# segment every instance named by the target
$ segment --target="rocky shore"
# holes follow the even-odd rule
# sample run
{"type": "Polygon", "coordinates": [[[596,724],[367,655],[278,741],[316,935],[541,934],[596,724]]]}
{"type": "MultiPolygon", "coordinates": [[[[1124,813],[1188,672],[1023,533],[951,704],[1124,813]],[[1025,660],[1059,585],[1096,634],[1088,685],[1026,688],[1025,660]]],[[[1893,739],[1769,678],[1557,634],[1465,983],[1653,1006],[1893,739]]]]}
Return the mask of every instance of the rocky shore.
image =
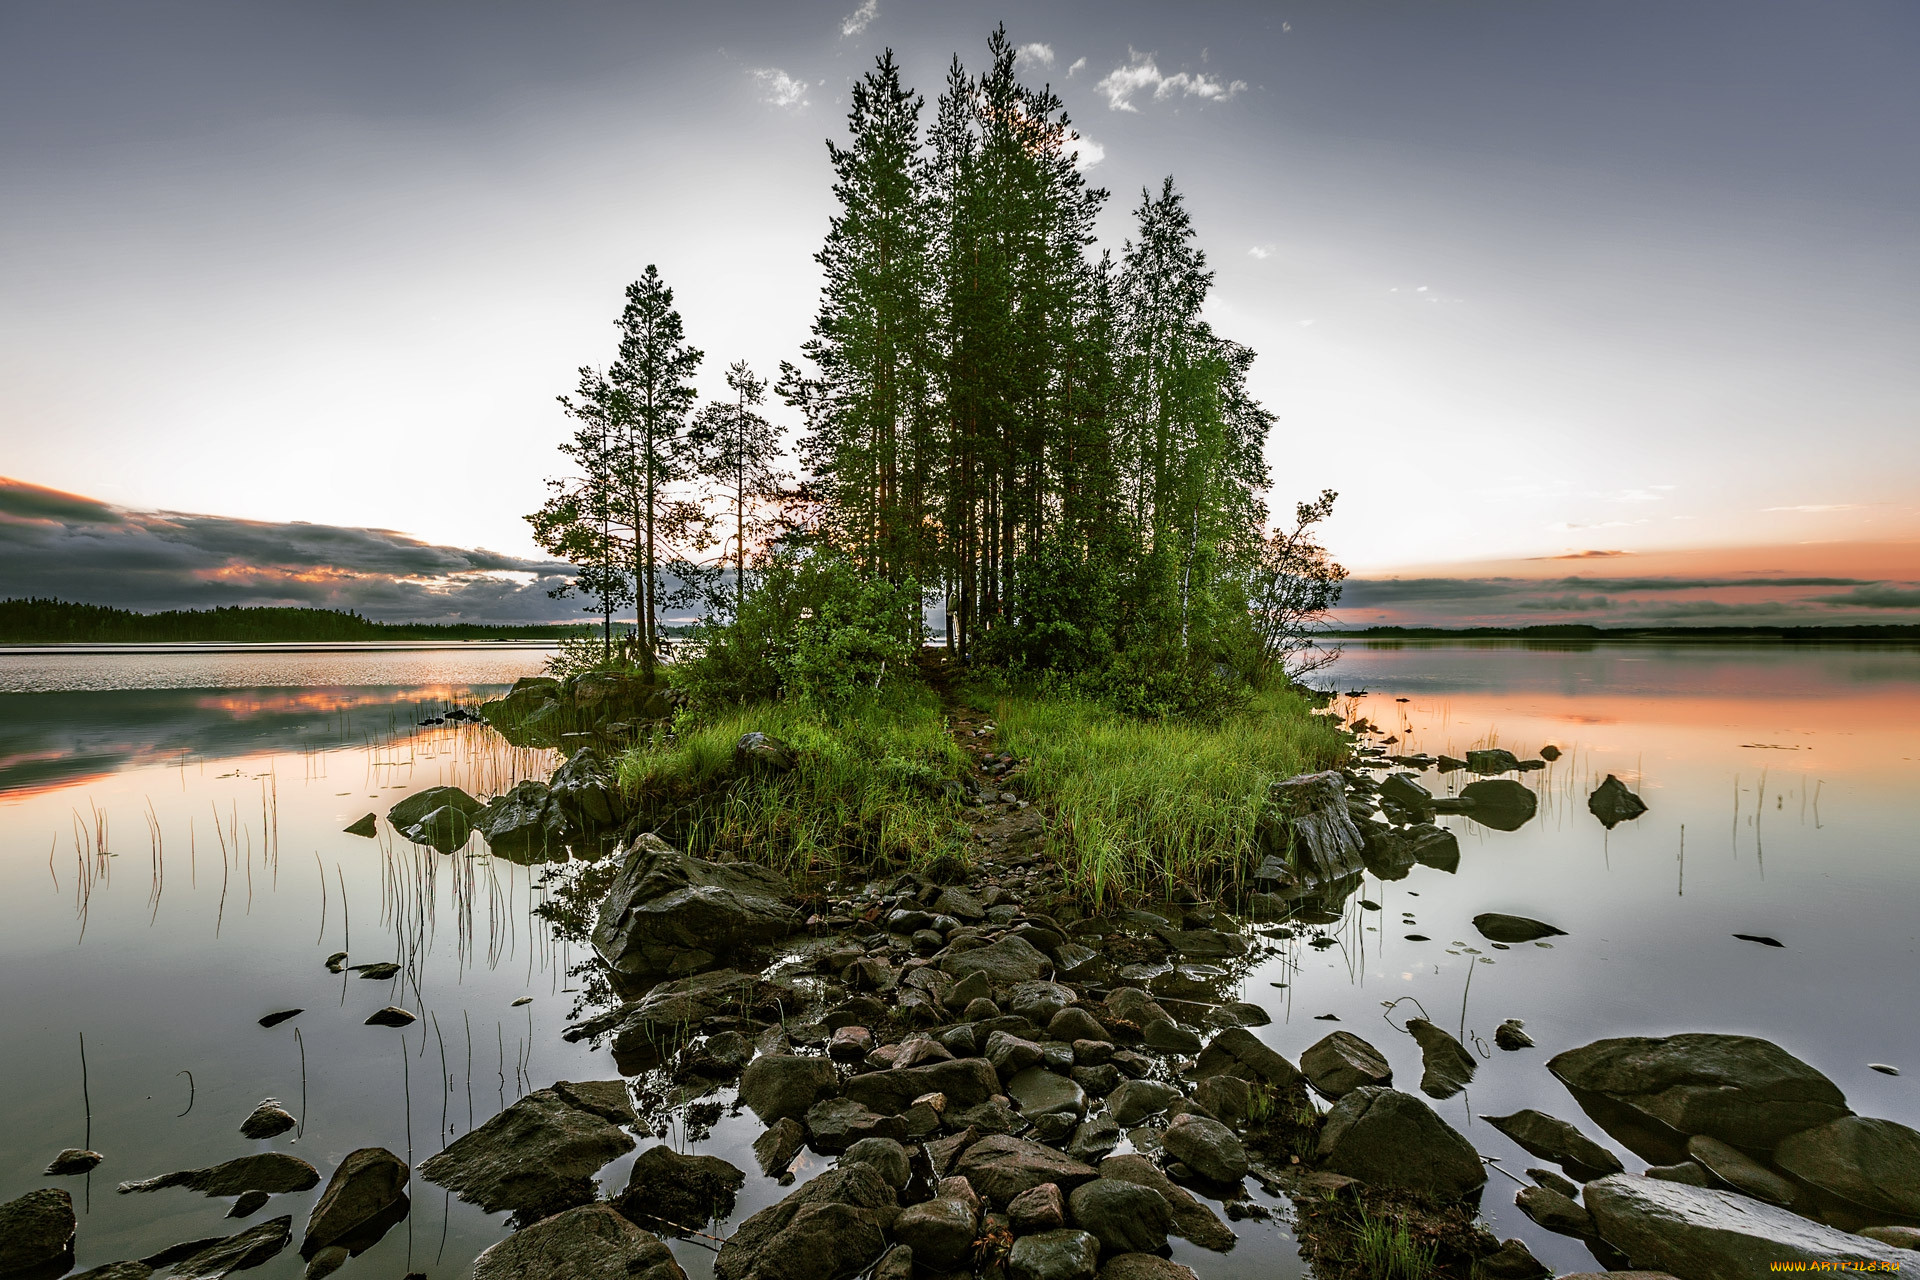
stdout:
{"type": "MultiPolygon", "coordinates": [[[[1533,817],[1533,793],[1514,776],[1544,764],[1500,752],[1427,760],[1360,743],[1351,767],[1275,782],[1257,851],[1225,897],[1091,913],[1044,851],[1045,813],[1019,793],[1023,762],[992,750],[991,725],[959,725],[976,765],[962,788],[973,856],[876,878],[798,885],[762,866],[680,852],[625,807],[603,750],[633,730],[626,717],[662,708],[631,690],[602,693],[583,709],[574,690],[523,681],[515,723],[543,715],[569,738],[562,768],[485,803],[447,787],[408,797],[388,819],[418,843],[458,849],[475,830],[506,858],[593,861],[582,910],[608,993],[564,1033],[609,1048],[622,1078],[557,1084],[529,1093],[419,1165],[417,1175],[490,1212],[511,1211],[516,1230],[475,1263],[484,1280],[684,1279],[663,1238],[697,1236],[714,1248],[718,1280],[958,1280],[1180,1280],[1207,1272],[1169,1259],[1169,1240],[1224,1254],[1239,1243],[1235,1225],[1271,1214],[1249,1187],[1289,1200],[1301,1249],[1326,1280],[1386,1273],[1370,1223],[1400,1227],[1394,1247],[1436,1277],[1526,1280],[1550,1274],[1519,1240],[1499,1240],[1477,1220],[1489,1162],[1421,1097],[1447,1098],[1473,1079],[1476,1054],[1424,1017],[1405,1023],[1423,1055],[1418,1093],[1397,1087],[1384,1054],[1356,1033],[1260,1035],[1268,1013],[1235,995],[1248,969],[1288,945],[1314,944],[1367,874],[1397,880],[1419,864],[1452,871],[1461,850],[1435,814],[1464,811],[1497,830],[1533,817]],[[730,1110],[759,1123],[752,1170],[657,1142],[673,1115],[695,1136],[730,1110]],[[722,1229],[750,1177],[793,1187],[786,1197],[722,1229]],[[1478,776],[1456,796],[1434,796],[1421,774],[1464,769],[1478,776]],[[623,1190],[597,1185],[601,1169],[640,1147],[623,1190]]],[[[1920,1132],[1852,1113],[1837,1085],[1777,1045],[1744,1035],[1708,1033],[1603,1040],[1554,1052],[1545,1064],[1593,1130],[1531,1108],[1487,1121],[1537,1159],[1514,1198],[1537,1225],[1584,1242],[1606,1268],[1694,1280],[1734,1280],[1778,1261],[1920,1267],[1920,1132]]],[[[405,1213],[407,1164],[374,1148],[348,1156],[333,1173],[301,1239],[308,1277],[331,1273],[405,1213]]],[[[72,1202],[49,1188],[0,1207],[0,1280],[65,1274],[72,1260],[72,1202]]],[[[291,1244],[291,1217],[85,1274],[100,1278],[225,1275],[291,1244]]],[[[265,1196],[319,1184],[320,1171],[290,1157],[255,1157],[121,1187],[265,1196]]],[[[751,733],[737,745],[733,786],[768,785],[797,761],[785,744],[751,733]]],[[[1492,947],[1530,945],[1560,932],[1548,922],[1488,913],[1474,922],[1492,947]]],[[[1645,806],[1611,776],[1588,806],[1609,827],[1645,806]]],[[[1534,1048],[1517,1018],[1496,1033],[1499,1051],[1534,1048]]]]}

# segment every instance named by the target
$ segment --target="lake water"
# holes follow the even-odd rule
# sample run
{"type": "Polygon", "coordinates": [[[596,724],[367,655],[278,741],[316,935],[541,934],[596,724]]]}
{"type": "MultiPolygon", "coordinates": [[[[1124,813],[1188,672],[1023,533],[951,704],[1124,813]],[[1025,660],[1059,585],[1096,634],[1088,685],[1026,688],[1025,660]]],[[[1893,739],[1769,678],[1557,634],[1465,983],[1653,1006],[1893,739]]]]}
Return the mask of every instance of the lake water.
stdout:
{"type": "MultiPolygon", "coordinates": [[[[42,1185],[67,1186],[82,1209],[77,1258],[83,1269],[292,1212],[298,1229],[318,1191],[283,1197],[242,1224],[222,1217],[229,1204],[177,1190],[121,1197],[114,1184],[271,1148],[294,1152],[328,1173],[350,1149],[381,1144],[418,1163],[532,1087],[616,1074],[608,1053],[560,1039],[591,965],[536,915],[550,872],[486,856],[481,841],[452,857],[341,829],[428,784],[455,783],[483,796],[552,769],[554,756],[510,748],[482,726],[417,723],[540,669],[542,649],[457,649],[0,653],[0,1134],[0,1201],[42,1185]],[[237,1126],[268,1095],[303,1119],[300,1130],[265,1144],[243,1141],[237,1126]],[[92,1146],[107,1158],[89,1179],[47,1179],[40,1169],[67,1146],[92,1146]],[[327,973],[322,961],[345,949],[355,962],[400,961],[403,973],[384,983],[327,973]],[[392,1002],[422,1015],[401,1030],[363,1026],[367,1014],[392,1002]],[[257,1019],[293,1007],[305,1012],[269,1030],[257,1019]]],[[[1920,1056],[1912,991],[1920,945],[1914,803],[1920,792],[1920,653],[1911,648],[1758,645],[1580,646],[1443,644],[1352,645],[1334,672],[1344,709],[1386,727],[1406,754],[1500,745],[1525,758],[1551,742],[1565,754],[1523,779],[1540,793],[1539,815],[1512,833],[1449,816],[1463,849],[1457,874],[1417,866],[1404,880],[1364,882],[1322,949],[1294,939],[1244,973],[1239,992],[1274,1014],[1258,1035],[1292,1058],[1336,1026],[1375,1043],[1408,1089],[1420,1078],[1418,1048],[1398,1027],[1414,1012],[1489,1048],[1472,1087],[1435,1107],[1514,1175],[1537,1163],[1477,1117],[1538,1106],[1605,1140],[1543,1067],[1551,1053],[1604,1036],[1721,1030],[1769,1037],[1828,1074],[1858,1111],[1920,1126],[1920,1056]],[[1483,910],[1535,916],[1568,931],[1550,947],[1492,948],[1469,922],[1483,910]],[[1586,810],[1586,794],[1611,772],[1648,801],[1648,813],[1609,832],[1586,810]],[[1490,1048],[1495,1025],[1517,1016],[1540,1047],[1509,1054],[1490,1048]],[[1773,936],[1779,949],[1735,939],[1736,933],[1773,936]]],[[[350,1267],[355,1275],[461,1277],[506,1223],[416,1180],[412,1214],[350,1267]]],[[[1303,1275],[1282,1213],[1272,1222],[1236,1222],[1241,1244],[1223,1257],[1175,1241],[1175,1256],[1206,1278],[1303,1275]]],[[[1592,1267],[1584,1246],[1537,1229],[1512,1206],[1513,1182],[1494,1172],[1482,1206],[1498,1235],[1518,1235],[1558,1271],[1592,1267]]],[[[751,1116],[721,1121],[697,1147],[753,1171],[751,1116]]],[[[734,1221],[786,1193],[751,1173],[734,1221]]],[[[674,1245],[691,1276],[710,1275],[710,1253],[692,1239],[674,1245]]],[[[292,1278],[301,1267],[290,1249],[256,1274],[292,1278]]],[[[608,1190],[623,1188],[630,1156],[602,1173],[608,1190]]],[[[1471,776],[1424,774],[1437,793],[1471,776]]]]}

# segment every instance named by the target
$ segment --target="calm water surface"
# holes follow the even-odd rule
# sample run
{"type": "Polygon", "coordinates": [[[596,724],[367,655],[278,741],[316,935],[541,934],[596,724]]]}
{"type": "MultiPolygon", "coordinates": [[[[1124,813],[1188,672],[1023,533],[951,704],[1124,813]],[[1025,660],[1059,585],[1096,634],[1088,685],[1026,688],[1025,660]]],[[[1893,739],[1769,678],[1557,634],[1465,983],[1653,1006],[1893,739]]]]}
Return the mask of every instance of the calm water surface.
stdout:
{"type": "MultiPolygon", "coordinates": [[[[227,1204],[176,1190],[119,1197],[115,1183],[277,1147],[330,1171],[350,1149],[379,1144],[419,1162],[532,1087],[615,1075],[609,1054],[559,1039],[578,998],[583,956],[534,915],[553,872],[488,857],[481,841],[452,857],[340,829],[424,786],[453,782],[483,796],[554,767],[550,754],[513,750],[483,727],[416,725],[450,703],[471,704],[541,665],[543,651],[459,650],[0,654],[0,1135],[0,1200],[42,1185],[67,1185],[81,1207],[79,1267],[149,1254],[173,1242],[231,1233],[227,1204]],[[297,1135],[248,1144],[237,1125],[268,1095],[305,1119],[297,1135]],[[107,1156],[91,1179],[46,1179],[39,1171],[58,1149],[85,1144],[107,1156]],[[391,983],[327,974],[325,956],[405,964],[391,983]],[[401,1031],[363,1026],[366,1014],[394,1002],[422,1015],[401,1031]],[[297,1006],[303,1014],[268,1031],[256,1019],[297,1006]]],[[[1433,644],[1350,647],[1337,670],[1341,708],[1385,726],[1405,753],[1500,745],[1524,757],[1553,742],[1566,754],[1524,780],[1540,792],[1540,815],[1514,833],[1446,817],[1463,845],[1457,874],[1421,867],[1393,883],[1366,879],[1322,950],[1291,940],[1246,971],[1239,991],[1274,1014],[1260,1035],[1291,1058],[1338,1025],[1383,1050],[1403,1088],[1419,1080],[1419,1052],[1398,1026],[1419,1010],[1471,1043],[1518,1016],[1540,1047],[1488,1054],[1471,1089],[1436,1107],[1515,1175],[1538,1163],[1477,1118],[1535,1105],[1602,1137],[1542,1066],[1551,1053],[1601,1036],[1711,1029],[1772,1038],[1833,1077],[1858,1111],[1920,1125],[1913,981],[1920,944],[1914,798],[1920,794],[1920,654],[1912,649],[1714,645],[1551,647],[1433,644]],[[1536,916],[1569,931],[1549,948],[1493,949],[1469,922],[1489,909],[1536,916]],[[1586,794],[1611,772],[1647,799],[1649,813],[1608,833],[1585,809],[1586,794]],[[1778,950],[1734,939],[1734,932],[1777,937],[1778,950]],[[1902,1066],[1898,1079],[1869,1071],[1869,1061],[1902,1066]]],[[[357,1274],[461,1277],[506,1223],[416,1181],[412,1215],[351,1266],[357,1274]]],[[[1303,1275],[1284,1218],[1235,1224],[1242,1243],[1225,1257],[1175,1243],[1175,1256],[1208,1278],[1303,1275]]],[[[1493,1173],[1484,1214],[1560,1271],[1592,1266],[1582,1245],[1539,1231],[1511,1205],[1516,1183],[1493,1173]]],[[[752,1117],[724,1120],[697,1146],[751,1170],[752,1117]]],[[[785,1193],[750,1175],[735,1221],[785,1193]]],[[[301,1225],[317,1191],[282,1198],[247,1222],[287,1212],[301,1225]]],[[[711,1255],[693,1240],[674,1245],[691,1275],[709,1275],[711,1255]]],[[[256,1274],[298,1276],[291,1249],[256,1274]]],[[[630,1156],[602,1173],[608,1190],[623,1188],[630,1156]]],[[[1424,775],[1436,792],[1468,779],[1424,775]]]]}

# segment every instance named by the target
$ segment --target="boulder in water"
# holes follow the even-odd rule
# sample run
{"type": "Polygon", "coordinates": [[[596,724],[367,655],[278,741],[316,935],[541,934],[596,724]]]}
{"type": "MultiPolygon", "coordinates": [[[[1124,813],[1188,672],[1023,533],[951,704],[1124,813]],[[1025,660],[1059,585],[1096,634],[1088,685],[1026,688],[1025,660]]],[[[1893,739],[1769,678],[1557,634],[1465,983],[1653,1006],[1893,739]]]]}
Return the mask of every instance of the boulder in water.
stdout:
{"type": "Polygon", "coordinates": [[[217,1280],[231,1273],[260,1266],[279,1254],[290,1241],[292,1219],[289,1215],[273,1219],[230,1237],[213,1242],[173,1265],[169,1280],[217,1280]]]}
{"type": "Polygon", "coordinates": [[[573,1106],[554,1089],[541,1089],[527,1095],[425,1161],[420,1166],[421,1175],[490,1213],[510,1208],[526,1217],[538,1217],[590,1201],[595,1195],[594,1175],[609,1162],[635,1147],[632,1138],[600,1114],[573,1106]]]}
{"type": "Polygon", "coordinates": [[[1330,1098],[1338,1099],[1362,1086],[1386,1086],[1392,1084],[1392,1070],[1382,1055],[1372,1045],[1350,1032],[1335,1031],[1316,1043],[1301,1055],[1300,1068],[1317,1091],[1330,1098]]]}
{"type": "Polygon", "coordinates": [[[1583,1093],[1617,1104],[1628,1116],[1684,1137],[1702,1133],[1747,1150],[1768,1151],[1793,1134],[1851,1114],[1841,1091],[1825,1076],[1768,1040],[1747,1036],[1697,1033],[1662,1037],[1629,1037],[1600,1040],[1550,1058],[1547,1068],[1570,1089],[1599,1124],[1614,1132],[1614,1114],[1597,1114],[1583,1093]]]}
{"type": "Polygon", "coordinates": [[[1511,752],[1501,747],[1467,751],[1465,767],[1476,774],[1489,775],[1520,769],[1521,761],[1511,752]]]}
{"type": "Polygon", "coordinates": [[[625,1189],[613,1204],[628,1219],[652,1228],[666,1228],[675,1232],[704,1229],[710,1221],[729,1216],[745,1179],[743,1171],[716,1156],[679,1154],[665,1144],[646,1149],[635,1161],[625,1189]]]}
{"type": "Polygon", "coordinates": [[[568,824],[546,783],[528,778],[492,800],[478,813],[474,825],[486,839],[491,852],[515,862],[564,859],[567,855],[568,824]]]}
{"type": "Polygon", "coordinates": [[[317,1168],[301,1159],[281,1152],[268,1152],[239,1158],[204,1168],[174,1172],[145,1180],[121,1183],[116,1190],[122,1194],[180,1187],[201,1192],[211,1198],[238,1196],[248,1190],[261,1190],[275,1195],[307,1190],[319,1184],[320,1178],[317,1168]]]}
{"type": "Polygon", "coordinates": [[[1605,780],[1589,797],[1588,808],[1609,830],[1622,822],[1636,818],[1647,811],[1647,805],[1614,775],[1608,774],[1605,780]]]}
{"type": "Polygon", "coordinates": [[[1773,1151],[1774,1164],[1824,1192],[1867,1209],[1920,1221],[1920,1132],[1894,1121],[1847,1115],[1790,1136],[1773,1151]]]}
{"type": "Polygon", "coordinates": [[[1692,1280],[1749,1280],[1783,1263],[1816,1263],[1837,1271],[1845,1263],[1893,1263],[1901,1270],[1920,1267],[1920,1254],[1826,1226],[1743,1195],[1621,1173],[1588,1183],[1582,1196],[1600,1238],[1626,1256],[1634,1267],[1656,1269],[1692,1280]]]}
{"type": "Polygon", "coordinates": [[[1261,825],[1261,845],[1263,853],[1289,859],[1298,879],[1310,883],[1336,879],[1357,867],[1362,850],[1361,834],[1348,810],[1344,778],[1337,770],[1296,776],[1273,784],[1269,789],[1268,810],[1261,825]]]}
{"type": "Polygon", "coordinates": [[[362,1251],[404,1215],[406,1203],[405,1192],[412,1172],[406,1162],[386,1149],[376,1147],[355,1150],[342,1159],[310,1214],[301,1248],[303,1254],[310,1257],[321,1249],[341,1244],[353,1252],[362,1251]]]}
{"type": "Polygon", "coordinates": [[[579,1206],[531,1224],[485,1250],[474,1263],[473,1280],[687,1280],[666,1243],[632,1223],[605,1203],[579,1206]]]}
{"type": "Polygon", "coordinates": [[[1424,1068],[1420,1087],[1423,1093],[1438,1099],[1444,1099],[1459,1093],[1472,1079],[1477,1068],[1477,1061],[1454,1036],[1426,1019],[1414,1018],[1407,1021],[1406,1028],[1421,1048],[1424,1068]]]}
{"type": "Polygon", "coordinates": [[[1591,1139],[1567,1122],[1534,1109],[1524,1109],[1510,1115],[1486,1117],[1487,1123],[1532,1154],[1557,1163],[1577,1180],[1583,1182],[1621,1171],[1623,1166],[1617,1156],[1591,1139]]]}
{"type": "Polygon", "coordinates": [[[1326,1169],[1382,1189],[1406,1191],[1446,1203],[1476,1195],[1486,1182],[1485,1168],[1470,1143],[1418,1098],[1390,1088],[1363,1086],[1347,1094],[1328,1112],[1317,1147],[1318,1162],[1326,1169]]]}
{"type": "Polygon", "coordinates": [[[344,833],[366,838],[374,838],[377,833],[377,819],[374,813],[369,812],[342,829],[344,833]]]}
{"type": "Polygon", "coordinates": [[[630,977],[693,973],[711,967],[726,957],[785,938],[797,925],[797,913],[783,901],[788,885],[776,872],[750,864],[714,864],[675,851],[653,834],[640,836],[625,854],[612,887],[600,905],[592,940],[598,954],[619,973],[630,977]]]}
{"type": "Polygon", "coordinates": [[[1509,831],[1517,830],[1534,817],[1539,802],[1535,793],[1518,781],[1511,779],[1482,779],[1463,787],[1459,799],[1467,805],[1466,813],[1482,825],[1498,830],[1509,831]]]}

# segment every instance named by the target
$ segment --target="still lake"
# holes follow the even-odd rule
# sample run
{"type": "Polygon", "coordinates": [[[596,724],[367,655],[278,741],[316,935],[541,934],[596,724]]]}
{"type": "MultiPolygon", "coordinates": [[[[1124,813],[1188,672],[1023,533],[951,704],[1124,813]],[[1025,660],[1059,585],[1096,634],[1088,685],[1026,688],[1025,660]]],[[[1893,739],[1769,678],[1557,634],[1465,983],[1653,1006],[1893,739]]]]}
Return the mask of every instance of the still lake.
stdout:
{"type": "MultiPolygon", "coordinates": [[[[132,1258],[292,1212],[298,1231],[318,1190],[283,1197],[242,1223],[223,1218],[230,1204],[179,1190],[118,1196],[115,1184],[270,1148],[298,1154],[327,1174],[353,1148],[383,1145],[416,1164],[533,1087],[616,1074],[608,1052],[562,1041],[589,958],[536,915],[553,872],[487,856],[482,840],[451,856],[341,829],[425,786],[456,783],[483,797],[555,767],[551,753],[513,749],[481,725],[419,723],[451,705],[473,705],[544,662],[542,647],[464,645],[448,648],[287,647],[0,651],[0,1202],[49,1184],[70,1189],[80,1212],[78,1267],[132,1258]],[[299,1130],[262,1144],[241,1139],[238,1124],[266,1096],[302,1118],[299,1130]],[[47,1178],[39,1172],[60,1149],[84,1145],[106,1156],[88,1178],[47,1178]],[[329,973],[322,962],[333,952],[404,965],[388,982],[329,973]],[[392,1002],[422,1015],[400,1030],[364,1026],[366,1015],[392,1002]],[[301,1015],[268,1030],[257,1019],[296,1007],[301,1015]]],[[[1908,646],[1352,643],[1334,670],[1343,712],[1369,717],[1408,755],[1501,745],[1526,758],[1551,742],[1564,753],[1545,770],[1519,775],[1541,797],[1537,817],[1512,833],[1445,816],[1463,851],[1455,874],[1423,866],[1390,883],[1368,878],[1320,947],[1286,939],[1245,972],[1238,997],[1265,1005],[1274,1021],[1255,1033],[1291,1058],[1337,1026],[1371,1041],[1408,1089],[1420,1077],[1419,1049],[1398,1027],[1415,1012],[1487,1048],[1474,1084],[1436,1109],[1514,1176],[1539,1163],[1477,1118],[1533,1106],[1570,1120],[1644,1168],[1587,1120],[1542,1065],[1552,1053],[1605,1036],[1720,1030],[1768,1037],[1830,1076],[1856,1111],[1920,1126],[1920,1036],[1915,1017],[1919,945],[1920,651],[1908,646]],[[1549,947],[1492,948],[1469,922],[1485,910],[1537,917],[1568,931],[1549,947]],[[1649,812],[1608,832],[1586,809],[1586,795],[1611,772],[1646,799],[1649,812]],[[1522,1018],[1538,1049],[1492,1050],[1493,1028],[1522,1018]]],[[[347,1268],[352,1275],[462,1277],[506,1224],[416,1179],[410,1216],[347,1268]]],[[[1275,1219],[1234,1223],[1241,1243],[1224,1256],[1174,1241],[1175,1256],[1206,1278],[1302,1275],[1281,1201],[1253,1189],[1275,1219]]],[[[1482,1206],[1497,1235],[1520,1237],[1556,1271],[1592,1267],[1584,1246],[1535,1228],[1511,1203],[1518,1183],[1494,1172],[1482,1206]]],[[[752,1115],[723,1119],[696,1145],[751,1171],[752,1115]]],[[[751,1172],[734,1222],[786,1192],[751,1172]]],[[[710,1275],[711,1252],[690,1239],[673,1243],[690,1276],[710,1275]]],[[[300,1275],[291,1248],[257,1271],[262,1278],[300,1275]]],[[[630,1155],[602,1171],[604,1189],[623,1188],[630,1155]]],[[[1426,772],[1424,783],[1441,794],[1472,777],[1426,772]]]]}

